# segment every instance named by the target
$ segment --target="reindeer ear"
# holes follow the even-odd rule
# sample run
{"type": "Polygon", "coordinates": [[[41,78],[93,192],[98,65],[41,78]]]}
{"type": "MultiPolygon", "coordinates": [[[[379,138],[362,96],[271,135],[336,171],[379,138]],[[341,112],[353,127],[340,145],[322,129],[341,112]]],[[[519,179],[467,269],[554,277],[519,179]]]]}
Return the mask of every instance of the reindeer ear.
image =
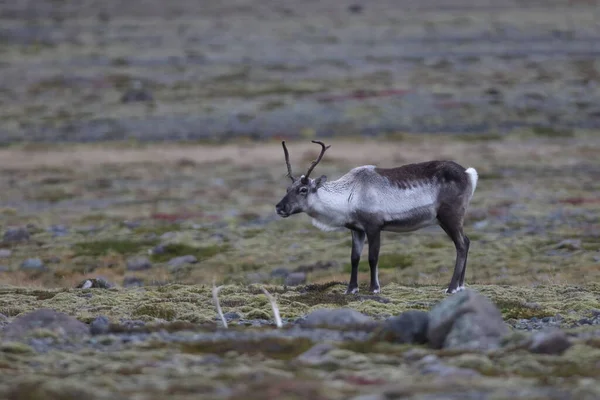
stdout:
{"type": "Polygon", "coordinates": [[[322,185],[327,181],[327,177],[324,175],[321,176],[315,180],[315,184],[317,188],[318,187],[322,185]]]}

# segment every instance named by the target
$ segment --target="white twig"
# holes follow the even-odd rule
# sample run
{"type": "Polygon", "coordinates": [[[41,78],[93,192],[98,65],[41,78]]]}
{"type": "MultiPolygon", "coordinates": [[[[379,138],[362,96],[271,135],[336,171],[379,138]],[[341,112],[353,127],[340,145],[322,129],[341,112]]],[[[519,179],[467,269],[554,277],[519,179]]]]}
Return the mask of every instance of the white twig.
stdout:
{"type": "Polygon", "coordinates": [[[214,283],[213,282],[213,287],[212,291],[213,301],[216,307],[217,311],[218,314],[225,328],[228,328],[227,322],[222,311],[218,297],[218,294],[222,286],[216,287],[214,283]]]}
{"type": "Polygon", "coordinates": [[[277,304],[273,296],[263,287],[261,288],[263,292],[267,297],[270,303],[273,310],[275,320],[277,328],[281,328],[282,327],[282,323],[277,304]]]}

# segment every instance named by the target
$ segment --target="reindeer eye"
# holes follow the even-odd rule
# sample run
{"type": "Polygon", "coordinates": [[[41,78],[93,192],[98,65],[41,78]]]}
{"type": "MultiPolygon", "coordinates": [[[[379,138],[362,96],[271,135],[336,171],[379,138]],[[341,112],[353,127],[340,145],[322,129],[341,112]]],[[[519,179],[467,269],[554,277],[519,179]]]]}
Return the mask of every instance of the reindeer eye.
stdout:
{"type": "Polygon", "coordinates": [[[308,192],[308,188],[304,186],[302,187],[300,187],[299,192],[299,193],[304,194],[306,194],[308,192]]]}

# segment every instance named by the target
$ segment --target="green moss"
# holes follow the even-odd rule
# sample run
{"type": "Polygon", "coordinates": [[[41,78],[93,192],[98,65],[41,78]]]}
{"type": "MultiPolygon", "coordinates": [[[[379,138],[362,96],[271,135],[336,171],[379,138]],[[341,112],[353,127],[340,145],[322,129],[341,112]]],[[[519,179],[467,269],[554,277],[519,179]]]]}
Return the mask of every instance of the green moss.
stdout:
{"type": "Polygon", "coordinates": [[[115,252],[124,255],[136,253],[146,248],[154,246],[158,242],[155,240],[143,240],[143,241],[124,239],[121,240],[117,239],[106,239],[102,240],[89,241],[76,243],[73,245],[73,249],[78,255],[93,256],[95,257],[104,255],[110,252],[115,252]]]}
{"type": "Polygon", "coordinates": [[[0,352],[6,353],[17,354],[22,354],[33,353],[34,351],[30,346],[24,343],[20,342],[5,341],[0,344],[0,352]]]}
{"type": "Polygon", "coordinates": [[[136,308],[133,313],[134,316],[139,317],[145,316],[149,317],[162,319],[167,320],[173,320],[177,315],[177,311],[171,304],[167,303],[162,303],[158,304],[148,304],[142,305],[136,308]]]}
{"type": "Polygon", "coordinates": [[[194,256],[200,261],[204,260],[226,251],[229,249],[229,245],[215,245],[200,247],[194,247],[186,244],[178,243],[171,243],[164,246],[163,251],[159,254],[153,254],[150,259],[154,262],[165,262],[175,257],[190,255],[194,256]]]}
{"type": "Polygon", "coordinates": [[[547,137],[551,138],[568,137],[574,137],[574,131],[570,129],[557,129],[553,127],[547,126],[536,126],[532,128],[532,132],[537,136],[547,137]]]}
{"type": "Polygon", "coordinates": [[[546,311],[542,308],[533,304],[528,304],[515,300],[502,299],[495,301],[496,306],[500,309],[505,319],[529,319],[535,317],[540,318],[553,315],[553,313],[546,311]]]}
{"type": "Polygon", "coordinates": [[[311,307],[316,305],[329,304],[340,306],[344,306],[348,304],[349,300],[349,296],[341,293],[314,292],[316,293],[309,293],[295,296],[291,296],[287,298],[289,301],[301,303],[311,307]]]}
{"type": "Polygon", "coordinates": [[[309,349],[313,346],[313,342],[306,338],[285,338],[267,337],[260,340],[212,341],[208,342],[188,343],[182,345],[181,350],[186,353],[208,353],[220,355],[233,351],[239,354],[245,354],[249,355],[262,354],[269,358],[281,360],[291,360],[309,349]]]}
{"type": "Polygon", "coordinates": [[[378,265],[380,269],[404,269],[409,267],[413,265],[414,261],[413,256],[409,254],[397,253],[385,253],[380,255],[378,265]]]}

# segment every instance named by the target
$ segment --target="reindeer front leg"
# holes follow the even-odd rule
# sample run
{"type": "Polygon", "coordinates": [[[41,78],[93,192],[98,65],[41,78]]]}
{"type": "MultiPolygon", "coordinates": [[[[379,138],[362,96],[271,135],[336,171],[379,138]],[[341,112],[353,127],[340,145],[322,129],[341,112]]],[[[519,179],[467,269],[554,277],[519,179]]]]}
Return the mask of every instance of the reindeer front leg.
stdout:
{"type": "Polygon", "coordinates": [[[373,230],[367,233],[367,236],[369,244],[369,255],[370,277],[370,293],[380,293],[380,285],[378,279],[378,261],[380,249],[380,231],[378,228],[377,230],[373,230]]]}
{"type": "Polygon", "coordinates": [[[365,232],[357,230],[352,230],[352,239],[351,262],[351,275],[349,284],[347,289],[346,294],[352,294],[358,292],[358,268],[366,236],[365,232]]]}

